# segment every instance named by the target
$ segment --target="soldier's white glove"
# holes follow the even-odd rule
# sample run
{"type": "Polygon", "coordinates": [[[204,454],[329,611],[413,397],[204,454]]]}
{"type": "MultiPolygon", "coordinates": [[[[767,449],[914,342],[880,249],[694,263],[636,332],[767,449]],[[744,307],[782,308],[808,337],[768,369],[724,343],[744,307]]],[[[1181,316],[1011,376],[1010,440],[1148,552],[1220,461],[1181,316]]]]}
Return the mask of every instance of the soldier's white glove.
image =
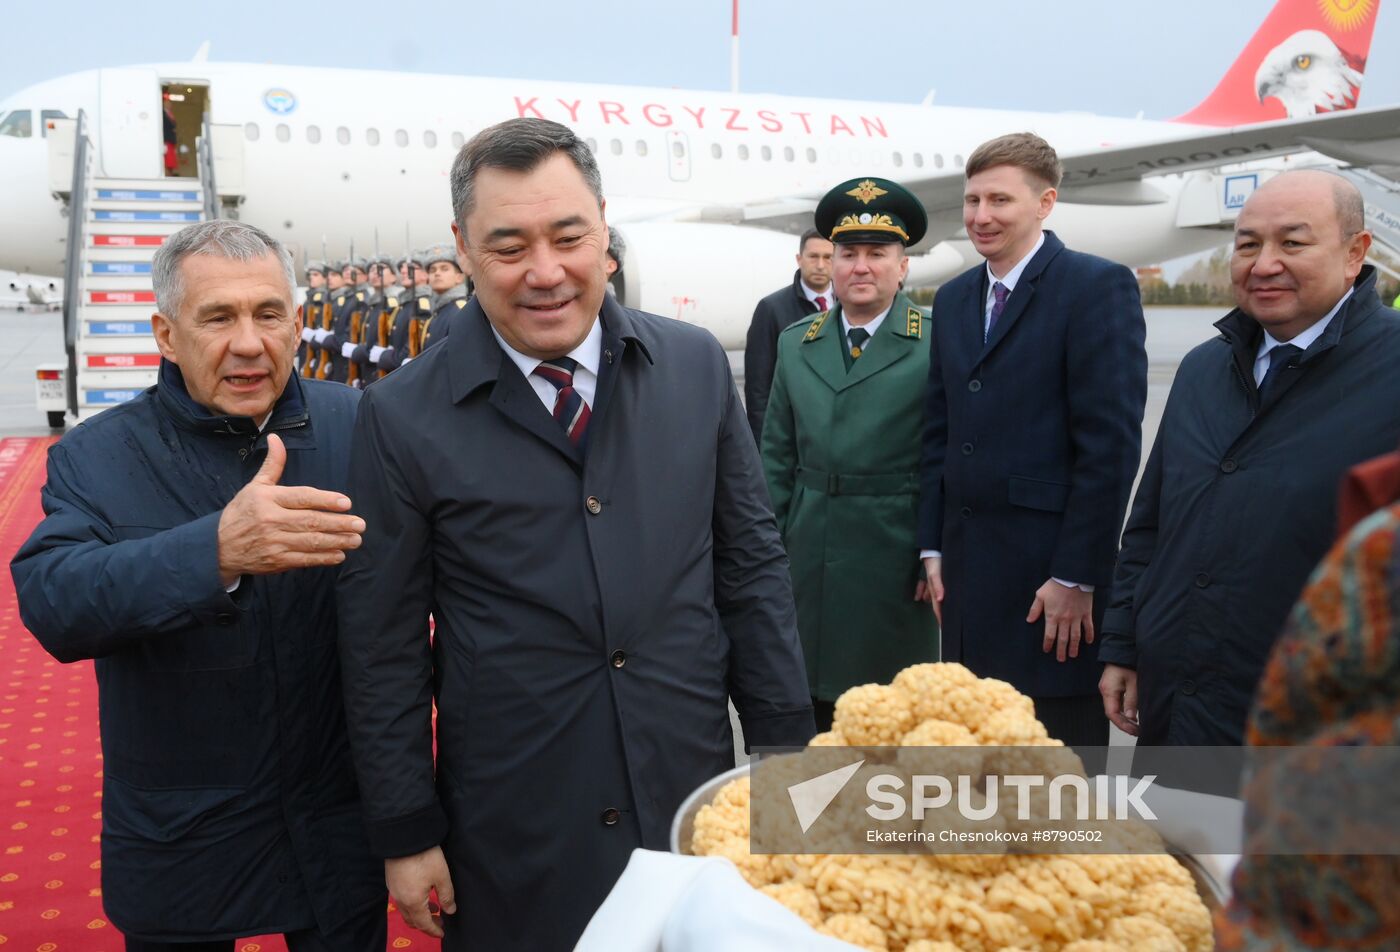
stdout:
{"type": "Polygon", "coordinates": [[[324,329],[319,329],[315,331],[314,337],[317,344],[322,344],[327,338],[331,336],[331,331],[324,329]]]}
{"type": "Polygon", "coordinates": [[[353,355],[356,349],[357,345],[350,342],[342,344],[341,354],[343,358],[350,359],[353,355]]]}
{"type": "Polygon", "coordinates": [[[309,327],[304,327],[301,333],[301,339],[304,341],[310,341],[315,335],[316,332],[314,328],[309,327]]]}
{"type": "Polygon", "coordinates": [[[405,365],[408,363],[413,361],[415,359],[412,357],[407,357],[403,359],[402,364],[405,365]]]}
{"type": "Polygon", "coordinates": [[[375,346],[370,348],[369,357],[370,362],[377,363],[384,352],[390,348],[379,346],[375,346]]]}

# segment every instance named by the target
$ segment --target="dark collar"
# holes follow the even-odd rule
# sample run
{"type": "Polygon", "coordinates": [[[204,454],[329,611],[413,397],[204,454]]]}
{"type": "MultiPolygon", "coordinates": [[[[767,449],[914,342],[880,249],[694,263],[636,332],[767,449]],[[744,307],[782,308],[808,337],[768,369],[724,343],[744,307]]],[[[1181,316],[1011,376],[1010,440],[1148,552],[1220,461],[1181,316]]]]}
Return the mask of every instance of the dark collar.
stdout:
{"type": "MultiPolygon", "coordinates": [[[[1352,296],[1337,312],[1321,336],[1313,342],[1299,359],[1299,363],[1305,363],[1319,354],[1336,346],[1343,334],[1359,325],[1372,310],[1372,305],[1379,302],[1376,290],[1377,272],[1373,265],[1364,265],[1353,285],[1352,296]]],[[[1264,333],[1262,326],[1255,319],[1236,307],[1214,325],[1245,367],[1252,368],[1264,333]]]]}
{"type": "MultiPolygon", "coordinates": [[[[447,348],[446,358],[449,370],[450,391],[454,402],[459,402],[479,387],[493,383],[498,379],[505,355],[495,337],[478,297],[472,297],[441,347],[447,348]]],[[[629,310],[618,304],[613,296],[605,295],[600,314],[603,332],[603,359],[611,363],[614,356],[619,360],[633,349],[651,364],[656,363],[646,339],[648,332],[634,321],[629,310]]]]}
{"type": "MultiPolygon", "coordinates": [[[[251,417],[215,414],[195,401],[189,393],[181,371],[175,363],[162,359],[159,367],[156,394],[160,405],[178,425],[185,429],[209,434],[254,437],[260,433],[257,424],[251,417]]],[[[310,420],[299,376],[293,372],[275,406],[264,432],[303,426],[310,420]]]]}

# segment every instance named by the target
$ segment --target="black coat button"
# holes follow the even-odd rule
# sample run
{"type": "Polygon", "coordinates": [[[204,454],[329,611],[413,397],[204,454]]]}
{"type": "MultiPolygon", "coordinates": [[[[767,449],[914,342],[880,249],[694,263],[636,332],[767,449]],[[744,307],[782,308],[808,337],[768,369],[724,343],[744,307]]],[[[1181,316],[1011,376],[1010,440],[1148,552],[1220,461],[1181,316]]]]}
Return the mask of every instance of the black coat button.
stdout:
{"type": "Polygon", "coordinates": [[[1195,585],[1200,588],[1207,588],[1211,583],[1211,577],[1206,573],[1203,572],[1196,575],[1195,580],[1195,585]]]}
{"type": "Polygon", "coordinates": [[[974,451],[974,445],[969,442],[962,444],[961,449],[963,455],[968,456],[972,455],[974,451]]]}
{"type": "Polygon", "coordinates": [[[596,515],[602,511],[602,505],[599,499],[595,496],[589,496],[585,503],[587,511],[591,514],[596,515]]]}
{"type": "Polygon", "coordinates": [[[617,825],[620,819],[620,812],[614,808],[607,808],[602,813],[600,819],[604,826],[613,826],[617,825]]]}
{"type": "Polygon", "coordinates": [[[1220,468],[1223,473],[1230,474],[1236,471],[1238,467],[1237,463],[1233,459],[1227,458],[1220,463],[1220,468]]]}
{"type": "Polygon", "coordinates": [[[625,665],[627,657],[623,650],[620,649],[613,651],[610,657],[610,664],[615,668],[620,669],[625,665]]]}
{"type": "Polygon", "coordinates": [[[982,387],[980,380],[973,379],[975,380],[970,381],[968,385],[968,390],[975,393],[980,391],[982,387]]]}
{"type": "Polygon", "coordinates": [[[215,615],[214,619],[217,625],[224,626],[232,625],[235,620],[234,614],[229,612],[220,612],[215,615]]]}
{"type": "Polygon", "coordinates": [[[965,506],[960,509],[960,515],[964,518],[969,518],[972,514],[972,510],[968,507],[965,506]]]}
{"type": "Polygon", "coordinates": [[[1180,687],[1181,693],[1188,696],[1194,695],[1197,691],[1197,687],[1194,681],[1188,679],[1181,682],[1180,687]]]}

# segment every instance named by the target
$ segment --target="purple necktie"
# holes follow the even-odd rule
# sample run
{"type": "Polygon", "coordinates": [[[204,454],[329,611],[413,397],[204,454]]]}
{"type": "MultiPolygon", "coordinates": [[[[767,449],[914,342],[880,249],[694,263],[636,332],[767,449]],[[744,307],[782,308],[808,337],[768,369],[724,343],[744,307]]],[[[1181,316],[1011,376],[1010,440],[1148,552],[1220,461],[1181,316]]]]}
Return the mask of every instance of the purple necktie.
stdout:
{"type": "Polygon", "coordinates": [[[994,297],[994,302],[989,315],[984,340],[985,344],[1003,311],[1010,292],[1006,286],[998,281],[993,284],[992,289],[994,297]]]}
{"type": "Polygon", "coordinates": [[[819,311],[823,311],[827,310],[826,306],[825,297],[822,295],[818,295],[814,302],[819,311]]]}

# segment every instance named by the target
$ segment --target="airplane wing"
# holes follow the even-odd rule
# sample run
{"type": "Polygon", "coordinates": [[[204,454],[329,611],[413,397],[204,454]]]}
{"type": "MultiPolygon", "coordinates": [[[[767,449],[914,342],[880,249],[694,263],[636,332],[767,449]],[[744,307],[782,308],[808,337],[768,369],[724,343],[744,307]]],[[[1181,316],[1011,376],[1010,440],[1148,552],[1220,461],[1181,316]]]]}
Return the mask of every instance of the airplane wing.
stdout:
{"type": "MultiPolygon", "coordinates": [[[[1064,169],[1060,202],[1108,205],[1143,205],[1167,200],[1145,177],[1224,166],[1312,150],[1344,163],[1368,167],[1389,177],[1400,177],[1400,105],[1329,113],[1303,118],[1205,130],[1187,128],[1180,137],[1060,154],[1064,169]]],[[[930,218],[929,234],[914,252],[953,236],[962,229],[961,213],[963,176],[959,169],[933,176],[899,180],[921,200],[930,218]]],[[[699,211],[700,220],[749,225],[796,233],[809,226],[820,195],[803,195],[761,204],[707,207],[699,211]]]]}

